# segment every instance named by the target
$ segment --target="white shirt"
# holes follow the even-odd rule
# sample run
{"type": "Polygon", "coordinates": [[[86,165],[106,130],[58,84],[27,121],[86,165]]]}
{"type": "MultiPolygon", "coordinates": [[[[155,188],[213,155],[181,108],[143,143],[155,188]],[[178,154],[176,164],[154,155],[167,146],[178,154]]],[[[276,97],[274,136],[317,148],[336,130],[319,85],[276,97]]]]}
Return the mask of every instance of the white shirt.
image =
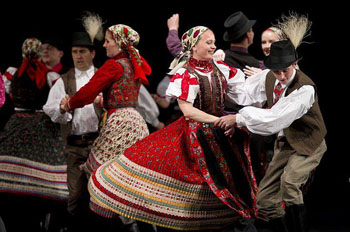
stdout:
{"type": "MultiPolygon", "coordinates": [[[[74,112],[74,116],[73,121],[72,118],[72,114],[67,112],[63,114],[60,113],[60,104],[61,100],[66,94],[63,81],[60,77],[56,82],[51,89],[46,103],[43,108],[44,112],[50,117],[52,121],[58,123],[62,124],[66,124],[71,121],[72,121],[72,129],[71,133],[75,135],[79,135],[91,132],[95,132],[98,131],[98,125],[99,121],[94,109],[93,104],[85,105],[84,107],[75,109],[74,112]]],[[[94,74],[96,69],[92,66],[86,71],[81,71],[75,68],[76,89],[77,91],[88,82],[94,74]]]]}
{"type": "MultiPolygon", "coordinates": [[[[236,89],[231,89],[228,95],[231,101],[241,105],[245,105],[245,107],[238,112],[236,120],[238,126],[241,127],[245,126],[250,132],[262,135],[270,135],[278,133],[279,136],[284,136],[283,129],[287,128],[296,120],[302,117],[312,106],[315,100],[314,98],[315,92],[314,87],[310,85],[305,85],[300,88],[293,91],[287,96],[285,96],[286,90],[295,76],[295,69],[287,85],[283,86],[284,90],[276,104],[269,109],[264,109],[260,108],[267,102],[265,83],[267,73],[271,70],[264,70],[264,71],[248,78],[244,81],[241,79],[237,79],[236,89]]],[[[275,86],[279,82],[276,78],[275,86]]]]}
{"type": "Polygon", "coordinates": [[[136,109],[141,115],[147,123],[151,124],[153,127],[157,127],[159,123],[158,117],[159,115],[159,111],[158,107],[156,103],[146,88],[142,85],[141,84],[136,109]]]}

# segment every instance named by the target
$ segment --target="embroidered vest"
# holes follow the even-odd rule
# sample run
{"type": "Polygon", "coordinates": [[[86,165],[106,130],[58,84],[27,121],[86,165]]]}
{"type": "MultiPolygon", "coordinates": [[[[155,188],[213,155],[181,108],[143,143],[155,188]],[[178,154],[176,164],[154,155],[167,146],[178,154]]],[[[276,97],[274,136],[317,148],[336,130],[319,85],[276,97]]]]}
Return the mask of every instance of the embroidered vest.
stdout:
{"type": "MultiPolygon", "coordinates": [[[[75,71],[73,68],[66,73],[61,76],[61,77],[63,81],[66,94],[68,94],[71,98],[76,92],[76,88],[75,71]]],[[[62,136],[65,142],[66,142],[66,138],[69,136],[72,129],[72,121],[71,121],[66,124],[60,124],[61,128],[62,136]]],[[[103,109],[95,105],[97,104],[93,103],[94,109],[97,116],[100,121],[103,111],[103,109]]],[[[72,113],[72,117],[74,117],[74,110],[72,113]]],[[[98,69],[95,69],[95,73],[96,71],[98,69]]]]}
{"type": "Polygon", "coordinates": [[[42,89],[38,89],[36,85],[35,81],[31,80],[29,76],[24,72],[21,77],[18,77],[16,72],[13,77],[11,83],[11,91],[13,98],[13,103],[15,107],[28,109],[33,110],[41,110],[43,106],[46,102],[48,95],[50,89],[46,82],[42,89]]]}
{"type": "MultiPolygon", "coordinates": [[[[323,140],[327,132],[326,128],[320,109],[318,102],[317,92],[315,91],[315,101],[313,105],[305,115],[300,118],[296,120],[287,128],[283,130],[288,142],[298,153],[306,155],[312,154],[321,143],[323,140]]],[[[316,90],[316,86],[312,80],[302,72],[298,69],[294,78],[292,82],[289,86],[286,91],[285,96],[287,96],[293,91],[298,89],[304,85],[309,85],[313,86],[316,90]]],[[[273,98],[273,94],[274,84],[276,79],[270,70],[266,77],[266,84],[267,106],[272,107],[273,98]]]]}
{"type": "Polygon", "coordinates": [[[224,76],[216,66],[214,65],[213,71],[211,73],[211,80],[206,76],[201,75],[193,68],[189,64],[185,64],[184,68],[188,70],[188,72],[197,77],[198,82],[199,84],[200,90],[194,102],[193,106],[209,114],[217,116],[222,116],[224,109],[224,101],[227,90],[227,85],[226,80],[224,76]]]}
{"type": "Polygon", "coordinates": [[[135,81],[134,76],[134,72],[132,66],[130,62],[127,58],[123,58],[115,61],[122,65],[124,70],[123,74],[116,82],[112,83],[111,87],[104,92],[104,106],[108,109],[117,108],[132,107],[136,107],[138,100],[139,91],[141,83],[140,79],[135,81]]]}

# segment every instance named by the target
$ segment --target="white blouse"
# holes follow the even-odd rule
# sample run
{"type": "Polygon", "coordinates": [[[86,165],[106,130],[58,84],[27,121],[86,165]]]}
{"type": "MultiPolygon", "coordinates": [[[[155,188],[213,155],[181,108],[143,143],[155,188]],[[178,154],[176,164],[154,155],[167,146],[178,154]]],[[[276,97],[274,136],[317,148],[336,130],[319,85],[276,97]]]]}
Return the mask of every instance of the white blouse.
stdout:
{"type": "MultiPolygon", "coordinates": [[[[188,70],[184,68],[180,68],[172,78],[170,82],[166,91],[166,95],[169,97],[176,98],[189,102],[193,104],[196,97],[200,90],[199,84],[196,76],[188,72],[188,70]]],[[[244,74],[241,70],[233,68],[224,63],[219,61],[214,63],[217,68],[222,72],[226,79],[229,90],[234,89],[237,84],[241,85],[241,79],[244,78],[244,74]]],[[[211,83],[210,80],[211,76],[211,72],[202,72],[198,69],[195,70],[202,76],[207,76],[209,79],[209,83],[211,83]]]]}
{"type": "MultiPolygon", "coordinates": [[[[287,128],[296,120],[302,117],[312,106],[315,100],[315,91],[313,86],[309,85],[305,85],[286,96],[285,95],[286,90],[293,79],[296,73],[295,69],[287,85],[283,86],[284,91],[275,105],[274,105],[269,109],[260,108],[267,102],[265,84],[267,73],[271,70],[264,70],[264,71],[248,78],[245,81],[241,80],[237,80],[236,89],[232,89],[233,93],[229,95],[230,100],[246,107],[240,110],[236,117],[237,125],[240,127],[247,127],[247,129],[253,133],[264,135],[270,135],[278,133],[278,136],[284,136],[283,129],[287,128]]],[[[276,78],[275,86],[279,82],[276,78]]]]}

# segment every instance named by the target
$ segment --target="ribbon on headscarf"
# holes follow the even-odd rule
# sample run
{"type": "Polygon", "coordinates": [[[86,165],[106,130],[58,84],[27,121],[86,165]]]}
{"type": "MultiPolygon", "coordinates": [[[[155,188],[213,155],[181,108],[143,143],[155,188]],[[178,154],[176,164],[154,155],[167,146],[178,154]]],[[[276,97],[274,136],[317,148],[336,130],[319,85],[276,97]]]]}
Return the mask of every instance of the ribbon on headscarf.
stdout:
{"type": "Polygon", "coordinates": [[[21,77],[24,72],[29,76],[31,80],[35,81],[36,85],[38,89],[42,89],[47,79],[48,68],[40,61],[36,59],[32,59],[24,58],[24,59],[18,71],[18,77],[21,77]]]}
{"type": "Polygon", "coordinates": [[[209,29],[210,28],[208,28],[204,26],[197,26],[190,29],[182,35],[181,43],[183,48],[179,55],[172,61],[170,67],[168,68],[172,70],[167,74],[172,75],[174,75],[177,71],[178,69],[182,68],[189,59],[191,56],[191,51],[192,49],[198,41],[200,37],[203,33],[209,29]]]}
{"type": "Polygon", "coordinates": [[[122,24],[118,24],[113,26],[109,27],[109,31],[110,31],[114,39],[121,49],[126,50],[129,55],[132,64],[134,69],[134,73],[135,79],[140,79],[144,84],[149,85],[146,75],[151,75],[151,68],[144,58],[140,55],[138,51],[135,47],[138,43],[140,38],[138,33],[130,27],[122,24]]]}
{"type": "Polygon", "coordinates": [[[137,50],[132,46],[128,46],[128,50],[130,57],[130,59],[134,69],[134,72],[135,80],[140,79],[142,80],[143,84],[149,85],[149,83],[147,77],[144,75],[150,75],[151,73],[151,68],[144,58],[140,56],[137,50]]]}

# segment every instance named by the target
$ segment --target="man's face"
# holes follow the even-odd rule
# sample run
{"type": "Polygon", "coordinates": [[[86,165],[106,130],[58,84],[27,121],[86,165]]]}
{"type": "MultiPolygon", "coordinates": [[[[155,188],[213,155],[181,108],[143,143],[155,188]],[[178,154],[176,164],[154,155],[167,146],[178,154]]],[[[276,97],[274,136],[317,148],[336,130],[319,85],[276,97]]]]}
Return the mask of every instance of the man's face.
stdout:
{"type": "Polygon", "coordinates": [[[272,72],[276,79],[278,79],[281,84],[287,84],[290,79],[291,78],[293,74],[293,70],[294,70],[297,64],[298,63],[293,63],[293,64],[286,68],[282,70],[272,70],[272,72]]]}
{"type": "Polygon", "coordinates": [[[50,44],[46,43],[45,43],[43,44],[42,45],[42,53],[43,51],[42,59],[45,64],[52,67],[60,63],[60,61],[63,55],[63,51],[58,50],[58,49],[50,44]]]}
{"type": "Polygon", "coordinates": [[[92,65],[93,63],[93,59],[95,55],[95,51],[94,50],[90,51],[88,48],[84,47],[77,46],[73,46],[72,49],[72,57],[75,68],[76,68],[81,71],[85,71],[89,69],[92,65]]]}

